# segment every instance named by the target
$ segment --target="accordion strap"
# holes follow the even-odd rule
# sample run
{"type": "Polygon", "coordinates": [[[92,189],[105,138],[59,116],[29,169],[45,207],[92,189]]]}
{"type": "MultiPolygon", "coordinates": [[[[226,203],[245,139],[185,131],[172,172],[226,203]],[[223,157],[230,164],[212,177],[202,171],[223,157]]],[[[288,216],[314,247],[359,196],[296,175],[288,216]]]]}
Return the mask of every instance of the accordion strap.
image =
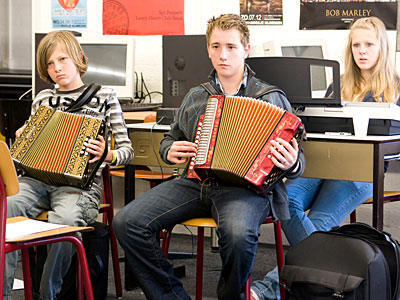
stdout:
{"type": "MultiPolygon", "coordinates": [[[[96,84],[92,82],[82,93],[73,104],[65,112],[72,112],[80,110],[82,106],[83,106],[91,100],[101,88],[101,85],[96,84]]],[[[88,178],[85,185],[82,188],[87,190],[90,189],[97,172],[104,160],[108,152],[108,131],[106,127],[106,123],[103,119],[105,147],[105,150],[99,160],[94,163],[93,169],[88,178]]],[[[106,111],[104,111],[104,115],[106,115],[106,111]]]]}
{"type": "Polygon", "coordinates": [[[219,95],[220,93],[221,92],[217,91],[213,85],[209,82],[204,82],[206,83],[202,83],[201,86],[211,95],[219,95]]]}
{"type": "Polygon", "coordinates": [[[100,90],[101,86],[94,83],[91,83],[82,93],[77,99],[66,111],[69,112],[75,111],[80,109],[80,108],[91,100],[96,93],[100,90]]]}
{"type": "MultiPolygon", "coordinates": [[[[258,99],[267,94],[273,92],[281,92],[282,94],[282,90],[281,90],[275,86],[271,85],[267,85],[269,86],[264,86],[260,89],[255,92],[255,93],[251,95],[246,95],[249,97],[253,98],[258,99]]],[[[222,94],[209,82],[205,82],[200,85],[211,95],[217,95],[222,94]]]]}
{"type": "MultiPolygon", "coordinates": [[[[90,174],[86,183],[83,187],[83,189],[89,190],[91,187],[94,179],[98,170],[104,161],[107,155],[109,150],[108,147],[108,131],[105,127],[104,132],[105,148],[103,153],[99,160],[94,163],[93,171],[90,174]]],[[[105,123],[104,126],[106,127],[105,123]]]]}

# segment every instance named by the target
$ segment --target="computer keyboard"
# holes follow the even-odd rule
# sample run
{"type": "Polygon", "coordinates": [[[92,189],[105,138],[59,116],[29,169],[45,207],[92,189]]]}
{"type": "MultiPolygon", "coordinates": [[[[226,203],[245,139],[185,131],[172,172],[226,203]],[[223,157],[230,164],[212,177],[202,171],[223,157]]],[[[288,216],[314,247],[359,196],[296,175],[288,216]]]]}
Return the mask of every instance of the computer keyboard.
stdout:
{"type": "Polygon", "coordinates": [[[123,112],[146,111],[149,111],[156,110],[163,105],[160,103],[144,103],[132,102],[134,103],[125,104],[127,103],[121,104],[121,108],[123,112]]]}

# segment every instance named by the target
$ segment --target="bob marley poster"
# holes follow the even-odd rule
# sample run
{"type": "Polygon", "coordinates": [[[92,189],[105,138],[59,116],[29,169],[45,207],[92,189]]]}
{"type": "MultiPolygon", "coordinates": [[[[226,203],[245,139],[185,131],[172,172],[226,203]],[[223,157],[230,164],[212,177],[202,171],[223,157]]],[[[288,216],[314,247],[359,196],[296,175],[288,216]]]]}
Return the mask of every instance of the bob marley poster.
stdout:
{"type": "Polygon", "coordinates": [[[397,0],[371,0],[367,1],[363,0],[330,0],[329,2],[325,0],[300,0],[300,29],[348,29],[350,25],[358,18],[374,16],[380,18],[384,23],[387,29],[392,30],[396,29],[397,13],[397,0]]]}
{"type": "Polygon", "coordinates": [[[245,20],[248,25],[282,25],[283,21],[282,6],[282,0],[240,0],[240,13],[241,17],[245,20]]]}

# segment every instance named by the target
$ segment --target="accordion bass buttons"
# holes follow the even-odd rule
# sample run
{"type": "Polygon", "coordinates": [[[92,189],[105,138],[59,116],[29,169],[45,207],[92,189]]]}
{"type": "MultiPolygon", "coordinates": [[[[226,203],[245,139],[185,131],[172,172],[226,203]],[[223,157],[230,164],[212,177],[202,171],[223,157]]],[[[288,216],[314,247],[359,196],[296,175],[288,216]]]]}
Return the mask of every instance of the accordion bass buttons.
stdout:
{"type": "Polygon", "coordinates": [[[89,140],[89,136],[87,136],[84,141],[82,148],[79,154],[81,157],[85,155],[88,155],[88,152],[86,152],[86,142],[87,144],[89,140]]]}

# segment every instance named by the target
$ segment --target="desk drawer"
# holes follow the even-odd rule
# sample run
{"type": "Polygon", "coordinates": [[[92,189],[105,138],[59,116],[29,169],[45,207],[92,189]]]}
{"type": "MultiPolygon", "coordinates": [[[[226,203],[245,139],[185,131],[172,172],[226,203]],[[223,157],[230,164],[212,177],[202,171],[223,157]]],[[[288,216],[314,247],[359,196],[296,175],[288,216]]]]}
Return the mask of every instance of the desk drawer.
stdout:
{"type": "Polygon", "coordinates": [[[160,143],[164,136],[164,132],[157,131],[153,131],[151,134],[149,130],[129,130],[129,136],[133,146],[134,150],[134,158],[130,163],[134,165],[153,166],[159,166],[160,163],[162,167],[175,168],[179,168],[184,169],[186,164],[174,165],[168,165],[162,161],[159,155],[159,149],[160,143]]]}
{"type": "Polygon", "coordinates": [[[365,144],[361,143],[341,142],[313,141],[310,140],[303,143],[303,147],[306,160],[306,168],[303,177],[358,181],[371,182],[373,181],[373,143],[365,144]]]}

